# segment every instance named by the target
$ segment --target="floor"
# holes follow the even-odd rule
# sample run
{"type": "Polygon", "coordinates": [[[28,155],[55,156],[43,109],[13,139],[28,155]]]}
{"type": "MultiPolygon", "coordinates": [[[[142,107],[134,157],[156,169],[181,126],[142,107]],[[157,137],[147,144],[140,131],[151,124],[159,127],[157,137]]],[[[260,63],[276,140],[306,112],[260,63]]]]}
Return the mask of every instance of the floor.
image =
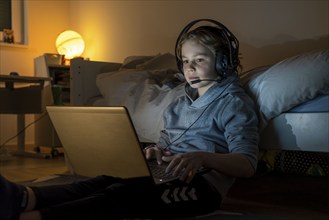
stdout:
{"type": "MultiPolygon", "coordinates": [[[[275,173],[273,174],[258,174],[251,178],[245,179],[238,179],[225,199],[222,208],[224,210],[205,217],[198,217],[192,219],[200,219],[215,220],[219,219],[230,220],[288,220],[292,219],[301,220],[305,219],[324,220],[329,220],[329,177],[318,177],[282,174],[275,173]]],[[[60,155],[49,159],[16,156],[6,157],[0,157],[0,173],[12,181],[19,182],[23,182],[50,175],[66,173],[68,171],[64,157],[61,153],[60,155]]]]}
{"type": "Polygon", "coordinates": [[[275,173],[263,175],[259,174],[249,179],[238,179],[230,191],[222,208],[226,210],[237,211],[245,214],[245,216],[258,216],[254,219],[273,219],[280,220],[284,219],[309,220],[329,220],[329,177],[317,177],[298,175],[275,173]]]}
{"type": "MultiPolygon", "coordinates": [[[[10,146],[8,149],[9,155],[3,155],[0,158],[0,174],[4,176],[10,180],[16,182],[23,182],[54,174],[58,174],[67,172],[67,168],[63,154],[59,154],[61,155],[50,159],[44,159],[39,156],[37,157],[33,157],[13,156],[12,152],[14,152],[16,146],[10,146]]],[[[45,148],[40,150],[42,154],[49,154],[51,150],[45,148]]],[[[27,146],[26,150],[33,153],[33,146],[27,146]]],[[[60,149],[58,150],[62,153],[60,149]]]]}

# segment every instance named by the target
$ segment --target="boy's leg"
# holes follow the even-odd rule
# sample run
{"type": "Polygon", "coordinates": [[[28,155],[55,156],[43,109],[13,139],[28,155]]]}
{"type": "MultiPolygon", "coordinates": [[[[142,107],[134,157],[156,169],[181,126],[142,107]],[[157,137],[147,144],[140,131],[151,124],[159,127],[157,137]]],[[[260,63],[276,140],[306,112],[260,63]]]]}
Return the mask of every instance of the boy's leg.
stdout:
{"type": "Polygon", "coordinates": [[[109,186],[114,183],[120,183],[123,179],[106,176],[99,176],[92,178],[70,184],[50,186],[35,187],[31,187],[35,195],[37,201],[36,204],[35,209],[41,209],[41,208],[59,204],[80,199],[92,194],[98,191],[102,191],[109,186]]]}
{"type": "MultiPolygon", "coordinates": [[[[178,180],[167,184],[156,185],[149,179],[138,179],[130,180],[120,187],[105,189],[106,197],[111,199],[116,198],[114,202],[119,207],[114,210],[124,214],[120,217],[127,218],[148,218],[155,219],[165,217],[186,217],[207,214],[216,210],[220,207],[222,200],[221,195],[201,176],[196,175],[192,181],[188,184],[185,183],[178,180]]],[[[114,216],[106,216],[111,220],[114,216]]],[[[108,211],[110,212],[113,210],[109,208],[108,211]]]]}
{"type": "Polygon", "coordinates": [[[161,217],[185,217],[206,214],[218,209],[220,206],[222,199],[221,195],[201,176],[196,176],[190,184],[187,184],[178,180],[169,184],[155,185],[149,178],[144,178],[128,180],[123,184],[107,188],[104,193],[105,193],[109,206],[103,208],[107,210],[106,218],[115,219],[119,217],[124,218],[148,218],[155,219],[161,217]]]}
{"type": "Polygon", "coordinates": [[[41,199],[40,205],[43,203],[41,211],[42,217],[47,220],[54,219],[70,219],[74,218],[85,219],[101,219],[105,218],[116,219],[131,217],[135,217],[154,218],[162,216],[176,216],[198,215],[210,212],[218,208],[221,201],[221,197],[208,184],[203,178],[196,176],[192,182],[188,185],[178,181],[172,184],[156,186],[147,178],[125,180],[108,177],[99,177],[101,180],[94,179],[77,183],[67,188],[49,187],[35,188],[37,199],[41,199]],[[50,205],[60,203],[61,204],[52,206],[50,205]],[[96,192],[96,188],[101,190],[96,192]],[[43,206],[46,204],[50,207],[43,206]]]}
{"type": "Polygon", "coordinates": [[[155,200],[156,202],[146,203],[146,206],[153,210],[150,216],[144,216],[149,218],[170,217],[186,217],[207,214],[212,212],[216,210],[220,207],[222,200],[221,195],[214,189],[209,184],[203,177],[199,176],[195,176],[193,180],[188,184],[185,183],[178,180],[171,184],[156,186],[154,195],[156,196],[155,200]]]}
{"type": "Polygon", "coordinates": [[[122,180],[121,183],[114,183],[110,185],[105,189],[94,193],[80,199],[52,206],[42,208],[40,211],[43,220],[68,219],[113,219],[120,219],[132,216],[136,213],[136,208],[142,203],[143,199],[148,198],[149,192],[147,196],[143,192],[152,190],[153,183],[147,178],[140,178],[136,179],[130,179],[122,180]]]}
{"type": "Polygon", "coordinates": [[[84,197],[99,190],[104,190],[108,186],[116,182],[120,182],[122,180],[113,177],[101,176],[72,184],[56,186],[33,187],[29,188],[9,181],[0,175],[0,214],[1,220],[13,219],[18,219],[20,213],[26,210],[31,210],[35,208],[39,208],[74,200],[84,197]]]}
{"type": "Polygon", "coordinates": [[[19,213],[25,209],[27,205],[28,197],[27,199],[28,193],[25,187],[14,183],[9,181],[2,176],[0,174],[0,219],[3,220],[9,220],[18,219],[19,215],[19,213]]]}
{"type": "Polygon", "coordinates": [[[122,219],[118,215],[120,214],[119,210],[120,208],[120,204],[116,202],[115,198],[110,199],[102,192],[98,192],[80,199],[67,202],[56,205],[43,208],[39,210],[43,220],[56,220],[60,219],[63,220],[82,219],[80,220],[89,219],[122,219]],[[109,215],[112,218],[108,218],[109,215]]]}

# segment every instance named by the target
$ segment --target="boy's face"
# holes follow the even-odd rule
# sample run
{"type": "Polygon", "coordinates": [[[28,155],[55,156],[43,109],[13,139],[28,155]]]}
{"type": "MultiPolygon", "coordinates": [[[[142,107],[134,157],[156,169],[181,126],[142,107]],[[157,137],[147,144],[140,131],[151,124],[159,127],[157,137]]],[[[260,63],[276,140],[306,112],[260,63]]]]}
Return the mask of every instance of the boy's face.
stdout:
{"type": "Polygon", "coordinates": [[[193,84],[190,82],[196,80],[201,80],[206,79],[215,80],[219,79],[215,69],[215,54],[208,48],[204,46],[195,40],[187,40],[182,46],[182,59],[183,65],[184,75],[187,81],[193,88],[197,88],[199,90],[199,94],[201,95],[216,82],[212,81],[203,81],[193,84]]]}

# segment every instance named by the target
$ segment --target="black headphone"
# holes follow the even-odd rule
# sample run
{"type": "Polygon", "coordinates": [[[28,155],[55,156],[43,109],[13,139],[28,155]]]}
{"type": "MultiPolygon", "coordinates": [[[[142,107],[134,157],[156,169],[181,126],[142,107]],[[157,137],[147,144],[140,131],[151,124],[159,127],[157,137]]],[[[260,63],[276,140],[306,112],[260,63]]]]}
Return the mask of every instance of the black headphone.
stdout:
{"type": "Polygon", "coordinates": [[[225,78],[235,71],[239,63],[238,52],[239,54],[239,42],[232,32],[227,29],[224,25],[217,21],[210,19],[199,19],[189,23],[181,32],[178,37],[176,41],[175,52],[178,69],[180,71],[183,73],[183,64],[179,56],[177,49],[181,41],[182,36],[186,34],[195,24],[204,21],[209,22],[214,24],[218,27],[210,26],[201,26],[206,30],[216,35],[220,38],[224,38],[227,42],[228,47],[226,55],[225,50],[216,51],[216,57],[215,68],[217,72],[221,78],[225,78]]]}

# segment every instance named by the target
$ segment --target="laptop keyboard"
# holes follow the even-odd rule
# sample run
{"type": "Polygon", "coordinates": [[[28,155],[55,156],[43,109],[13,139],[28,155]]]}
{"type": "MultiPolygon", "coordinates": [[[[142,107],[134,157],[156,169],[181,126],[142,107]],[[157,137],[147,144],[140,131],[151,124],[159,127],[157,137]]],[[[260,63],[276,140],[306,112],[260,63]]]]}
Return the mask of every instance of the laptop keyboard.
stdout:
{"type": "Polygon", "coordinates": [[[149,162],[148,160],[148,164],[152,173],[153,177],[161,179],[164,179],[173,178],[173,172],[170,172],[166,173],[165,170],[167,166],[167,164],[163,164],[159,165],[156,160],[150,160],[149,162]]]}
{"type": "MultiPolygon", "coordinates": [[[[167,168],[168,163],[164,163],[160,165],[158,164],[156,160],[149,160],[148,163],[150,169],[152,173],[152,176],[155,178],[166,180],[171,180],[176,178],[173,175],[173,171],[171,171],[167,173],[165,172],[166,166],[167,168]]],[[[197,172],[199,174],[207,173],[211,170],[206,168],[201,167],[197,172]]]]}

